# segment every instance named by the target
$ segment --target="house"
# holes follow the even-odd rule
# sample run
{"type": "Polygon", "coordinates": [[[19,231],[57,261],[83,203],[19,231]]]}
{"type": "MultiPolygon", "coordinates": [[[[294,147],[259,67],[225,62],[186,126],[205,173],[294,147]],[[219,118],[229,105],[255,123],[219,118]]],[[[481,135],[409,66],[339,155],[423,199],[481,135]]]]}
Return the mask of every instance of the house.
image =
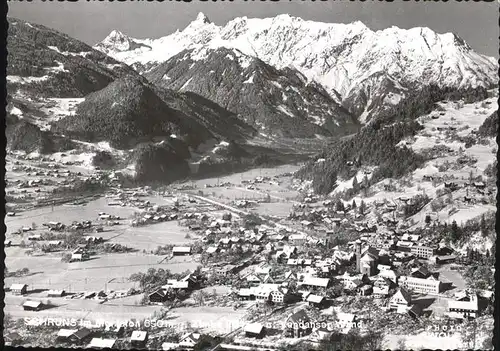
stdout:
{"type": "Polygon", "coordinates": [[[410,247],[410,252],[414,254],[416,257],[423,258],[427,259],[431,257],[435,254],[435,249],[431,247],[420,245],[415,245],[410,247]]]}
{"type": "Polygon", "coordinates": [[[161,287],[163,288],[163,289],[168,291],[169,289],[176,290],[186,290],[184,291],[192,290],[194,286],[194,284],[192,280],[180,280],[182,281],[174,280],[167,280],[167,284],[161,287]]]}
{"type": "Polygon", "coordinates": [[[378,264],[377,266],[377,270],[381,271],[390,270],[391,268],[391,266],[389,265],[378,264]]]}
{"type": "Polygon", "coordinates": [[[261,277],[262,275],[262,283],[269,284],[273,284],[275,282],[275,278],[269,274],[265,274],[264,276],[262,273],[261,277]]]}
{"type": "Polygon", "coordinates": [[[256,300],[263,302],[267,301],[271,301],[271,291],[267,289],[254,289],[253,291],[253,295],[254,295],[256,300]]]}
{"type": "Polygon", "coordinates": [[[474,182],[473,185],[475,188],[480,189],[484,189],[486,185],[485,184],[484,182],[474,182]]]}
{"type": "Polygon", "coordinates": [[[395,283],[396,283],[399,276],[399,273],[391,269],[387,270],[384,270],[380,272],[379,272],[378,276],[384,278],[386,278],[395,283]]]}
{"type": "Polygon", "coordinates": [[[82,261],[86,260],[90,258],[90,256],[87,252],[83,252],[80,250],[76,251],[71,254],[70,262],[78,261],[82,261]]]}
{"type": "Polygon", "coordinates": [[[423,266],[420,266],[420,267],[413,269],[410,275],[412,277],[414,277],[424,279],[428,278],[431,274],[427,267],[423,266]]]}
{"type": "Polygon", "coordinates": [[[144,348],[146,345],[148,338],[148,332],[146,331],[140,331],[136,330],[132,332],[130,339],[131,346],[135,348],[144,348]]]}
{"type": "Polygon", "coordinates": [[[457,257],[456,255],[447,255],[443,256],[433,256],[430,260],[436,264],[442,264],[451,263],[455,262],[455,261],[457,257]]]}
{"type": "Polygon", "coordinates": [[[179,345],[182,349],[189,348],[193,348],[199,343],[201,338],[201,334],[192,332],[193,333],[188,333],[184,335],[180,338],[179,345]]]}
{"type": "Polygon", "coordinates": [[[309,276],[306,276],[303,281],[298,284],[302,286],[302,287],[317,288],[327,289],[330,285],[330,279],[328,278],[321,278],[309,276]]]}
{"type": "Polygon", "coordinates": [[[272,267],[265,263],[261,263],[254,269],[254,273],[257,274],[261,275],[270,274],[272,269],[272,267]]]}
{"type": "Polygon", "coordinates": [[[293,242],[296,245],[301,245],[305,244],[307,240],[307,236],[304,234],[293,234],[289,236],[289,241],[293,242]]]}
{"type": "Polygon", "coordinates": [[[406,288],[417,292],[424,293],[439,294],[441,290],[441,282],[435,278],[432,275],[425,279],[406,276],[402,276],[399,281],[399,285],[406,288]]]}
{"type": "Polygon", "coordinates": [[[459,297],[455,300],[448,301],[448,308],[447,315],[452,318],[461,319],[466,319],[475,318],[478,316],[479,310],[478,297],[475,293],[470,294],[465,292],[464,296],[459,297]]]}
{"type": "Polygon", "coordinates": [[[363,286],[362,286],[357,289],[360,296],[368,296],[372,294],[373,292],[373,287],[370,285],[365,285],[363,286]]]}
{"type": "Polygon", "coordinates": [[[252,323],[245,326],[244,330],[247,337],[259,338],[263,338],[265,333],[265,329],[263,325],[259,323],[252,323]]]}
{"type": "Polygon", "coordinates": [[[213,255],[219,253],[220,251],[220,249],[218,247],[214,246],[209,246],[206,250],[205,252],[209,255],[213,255]]]}
{"type": "Polygon", "coordinates": [[[262,282],[261,278],[254,274],[249,274],[245,279],[250,285],[251,286],[257,286],[262,283],[262,282]]]}
{"type": "Polygon", "coordinates": [[[63,297],[65,294],[65,290],[50,290],[47,292],[47,296],[50,297],[63,297]]]}
{"type": "Polygon", "coordinates": [[[27,293],[28,284],[12,284],[10,288],[11,292],[15,295],[23,295],[27,293]]]}
{"type": "Polygon", "coordinates": [[[405,233],[401,238],[402,241],[407,241],[414,242],[414,243],[419,241],[420,240],[420,236],[415,234],[411,234],[405,233]]]}
{"type": "Polygon", "coordinates": [[[22,338],[19,334],[15,332],[12,332],[5,335],[4,336],[4,346],[9,346],[13,347],[18,346],[22,343],[23,339],[22,338]]]}
{"type": "Polygon", "coordinates": [[[306,299],[310,306],[318,308],[322,308],[326,305],[325,304],[326,301],[324,296],[315,295],[313,294],[309,294],[306,299]]]}
{"type": "Polygon", "coordinates": [[[89,344],[88,347],[91,348],[99,349],[114,348],[116,341],[116,339],[115,339],[94,338],[93,338],[89,344]]]}
{"type": "Polygon", "coordinates": [[[312,332],[312,324],[310,319],[305,310],[301,309],[288,317],[285,324],[285,335],[288,337],[299,338],[308,335],[312,332]]]}
{"type": "Polygon", "coordinates": [[[389,291],[390,289],[388,285],[382,285],[376,286],[377,285],[373,286],[373,290],[372,293],[374,297],[379,298],[384,298],[388,296],[389,295],[389,291]]]}
{"type": "Polygon", "coordinates": [[[356,328],[357,322],[357,318],[355,314],[349,313],[340,312],[338,313],[337,314],[337,323],[340,329],[340,333],[343,334],[347,334],[352,328],[356,328]]]}
{"type": "Polygon", "coordinates": [[[191,247],[173,247],[172,251],[172,255],[176,256],[189,255],[191,254],[191,247]]]}
{"type": "Polygon", "coordinates": [[[277,251],[275,256],[278,262],[280,262],[284,259],[296,258],[297,256],[297,248],[294,246],[290,246],[286,245],[284,246],[283,246],[282,250],[277,251]]]}
{"type": "Polygon", "coordinates": [[[411,317],[416,318],[420,317],[422,313],[422,309],[420,305],[418,304],[413,304],[407,311],[407,312],[411,317]]]}
{"type": "Polygon", "coordinates": [[[164,351],[179,350],[179,346],[180,347],[178,343],[174,343],[166,342],[162,344],[162,350],[164,351]]]}
{"type": "Polygon", "coordinates": [[[452,255],[454,251],[453,249],[447,246],[443,243],[440,243],[435,253],[438,256],[443,256],[452,255]]]}
{"type": "Polygon", "coordinates": [[[166,301],[167,300],[167,296],[164,290],[163,289],[159,289],[153,292],[148,295],[149,301],[153,303],[162,303],[166,301]]]}
{"type": "Polygon", "coordinates": [[[408,290],[404,288],[401,288],[390,298],[388,307],[391,309],[395,309],[400,310],[402,306],[403,307],[408,307],[410,306],[412,301],[411,294],[408,290]]]}
{"type": "Polygon", "coordinates": [[[31,301],[29,300],[25,302],[24,301],[23,308],[26,311],[38,311],[42,309],[43,305],[41,301],[31,301]]]}
{"type": "Polygon", "coordinates": [[[306,220],[302,220],[304,221],[301,221],[302,226],[306,227],[306,228],[310,229],[314,228],[314,223],[311,222],[306,220]]]}
{"type": "Polygon", "coordinates": [[[327,341],[332,350],[340,349],[338,344],[339,340],[337,335],[333,336],[333,331],[331,327],[331,322],[325,320],[320,322],[316,323],[316,327],[313,332],[313,338],[318,342],[327,341]]]}
{"type": "Polygon", "coordinates": [[[238,292],[237,294],[239,299],[242,300],[253,300],[256,298],[254,292],[254,290],[250,288],[241,288],[238,292]]]}
{"type": "Polygon", "coordinates": [[[293,282],[291,281],[297,282],[298,279],[296,274],[291,271],[287,271],[286,273],[285,271],[283,282],[293,282]]]}
{"type": "Polygon", "coordinates": [[[58,331],[56,338],[61,341],[68,341],[69,337],[70,337],[79,330],[75,329],[65,329],[63,328],[58,331]]]}
{"type": "Polygon", "coordinates": [[[347,271],[342,275],[337,278],[340,279],[343,284],[345,284],[350,281],[358,280],[363,283],[367,283],[370,281],[369,280],[366,274],[352,274],[354,275],[349,274],[347,271]]]}
{"type": "Polygon", "coordinates": [[[313,264],[313,260],[311,259],[303,259],[301,264],[303,265],[301,266],[311,266],[313,264]]]}
{"type": "Polygon", "coordinates": [[[360,279],[354,279],[350,280],[346,280],[343,282],[344,288],[344,290],[353,291],[357,290],[360,287],[364,284],[360,279]]]}
{"type": "Polygon", "coordinates": [[[89,329],[85,328],[82,328],[68,336],[67,339],[72,343],[80,344],[84,342],[88,339],[89,339],[92,333],[89,329]]]}
{"type": "Polygon", "coordinates": [[[396,248],[398,251],[407,252],[411,252],[411,250],[414,245],[414,243],[410,241],[399,240],[396,244],[396,248]]]}
{"type": "Polygon", "coordinates": [[[266,284],[262,284],[253,290],[257,300],[268,300],[274,303],[282,304],[283,303],[290,303],[295,297],[290,293],[288,289],[283,287],[281,284],[274,284],[268,283],[266,284]]]}

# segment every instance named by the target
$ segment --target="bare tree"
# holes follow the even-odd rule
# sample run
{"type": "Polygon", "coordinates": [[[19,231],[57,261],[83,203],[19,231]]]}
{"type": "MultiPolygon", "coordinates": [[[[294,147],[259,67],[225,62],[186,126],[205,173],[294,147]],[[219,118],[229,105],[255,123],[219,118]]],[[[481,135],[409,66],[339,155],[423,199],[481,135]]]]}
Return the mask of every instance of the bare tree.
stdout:
{"type": "Polygon", "coordinates": [[[397,343],[397,350],[402,350],[400,351],[406,350],[406,339],[404,338],[400,338],[397,343]]]}
{"type": "Polygon", "coordinates": [[[200,306],[204,305],[206,296],[206,292],[202,290],[199,290],[192,294],[194,300],[197,302],[198,306],[200,306]]]}

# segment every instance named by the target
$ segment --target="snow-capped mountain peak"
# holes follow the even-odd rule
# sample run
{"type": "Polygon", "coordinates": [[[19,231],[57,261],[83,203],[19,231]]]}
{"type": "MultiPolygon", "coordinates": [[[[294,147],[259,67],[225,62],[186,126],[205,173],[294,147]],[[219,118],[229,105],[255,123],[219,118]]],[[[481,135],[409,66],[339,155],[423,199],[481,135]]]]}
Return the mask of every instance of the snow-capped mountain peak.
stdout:
{"type": "Polygon", "coordinates": [[[193,50],[190,56],[205,57],[206,50],[221,48],[236,49],[246,55],[253,56],[279,69],[290,67],[297,69],[309,79],[318,82],[333,96],[339,95],[355,115],[367,113],[373,101],[396,104],[405,97],[405,91],[432,85],[444,89],[465,89],[481,87],[492,87],[495,83],[497,64],[494,59],[474,52],[462,39],[452,33],[438,34],[428,28],[401,29],[394,27],[373,32],[360,21],[347,24],[324,23],[305,20],[284,14],[269,18],[235,18],[223,26],[218,26],[208,20],[201,12],[196,19],[183,30],[155,40],[131,40],[136,43],[147,43],[148,48],[122,50],[125,45],[118,41],[114,50],[107,42],[105,48],[110,56],[128,64],[143,72],[148,71],[184,50],[193,50]],[[390,91],[380,86],[390,86],[390,91]]]}
{"type": "Polygon", "coordinates": [[[114,48],[118,51],[125,51],[130,50],[130,44],[131,38],[126,35],[123,33],[117,30],[113,30],[100,44],[104,47],[114,48]]]}
{"type": "Polygon", "coordinates": [[[200,12],[199,12],[196,18],[191,24],[208,24],[212,23],[210,20],[204,13],[200,12]]]}

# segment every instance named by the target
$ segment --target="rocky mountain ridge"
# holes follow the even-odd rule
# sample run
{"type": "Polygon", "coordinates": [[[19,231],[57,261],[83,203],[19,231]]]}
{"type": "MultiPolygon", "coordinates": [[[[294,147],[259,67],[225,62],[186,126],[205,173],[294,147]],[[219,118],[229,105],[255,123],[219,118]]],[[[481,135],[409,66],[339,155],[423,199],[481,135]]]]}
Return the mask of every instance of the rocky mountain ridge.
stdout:
{"type": "Polygon", "coordinates": [[[186,49],[193,49],[192,59],[204,59],[211,50],[222,47],[237,49],[247,55],[255,57],[277,68],[294,67],[310,80],[314,80],[323,85],[333,98],[338,97],[340,102],[363,123],[369,120],[387,107],[396,105],[412,91],[432,85],[445,89],[473,90],[480,87],[491,88],[496,84],[497,63],[494,59],[477,53],[457,35],[450,33],[438,34],[428,28],[414,28],[406,30],[394,27],[374,32],[360,22],[345,24],[321,23],[284,15],[263,19],[242,17],[234,19],[222,27],[210,22],[206,16],[200,13],[197,18],[184,29],[158,39],[136,39],[114,32],[95,47],[120,61],[127,63],[142,72],[148,71],[186,49]],[[125,44],[115,45],[117,36],[125,44]]]}

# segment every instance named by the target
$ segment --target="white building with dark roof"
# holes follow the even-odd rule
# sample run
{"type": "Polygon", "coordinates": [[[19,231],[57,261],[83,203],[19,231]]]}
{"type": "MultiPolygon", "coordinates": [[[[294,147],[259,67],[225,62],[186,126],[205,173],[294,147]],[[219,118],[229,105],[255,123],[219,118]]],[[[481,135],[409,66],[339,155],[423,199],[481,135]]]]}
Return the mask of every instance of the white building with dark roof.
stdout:
{"type": "Polygon", "coordinates": [[[432,276],[425,279],[421,278],[412,277],[406,276],[401,276],[399,279],[399,285],[413,291],[420,292],[420,293],[439,294],[441,290],[441,282],[437,279],[432,276]]]}

